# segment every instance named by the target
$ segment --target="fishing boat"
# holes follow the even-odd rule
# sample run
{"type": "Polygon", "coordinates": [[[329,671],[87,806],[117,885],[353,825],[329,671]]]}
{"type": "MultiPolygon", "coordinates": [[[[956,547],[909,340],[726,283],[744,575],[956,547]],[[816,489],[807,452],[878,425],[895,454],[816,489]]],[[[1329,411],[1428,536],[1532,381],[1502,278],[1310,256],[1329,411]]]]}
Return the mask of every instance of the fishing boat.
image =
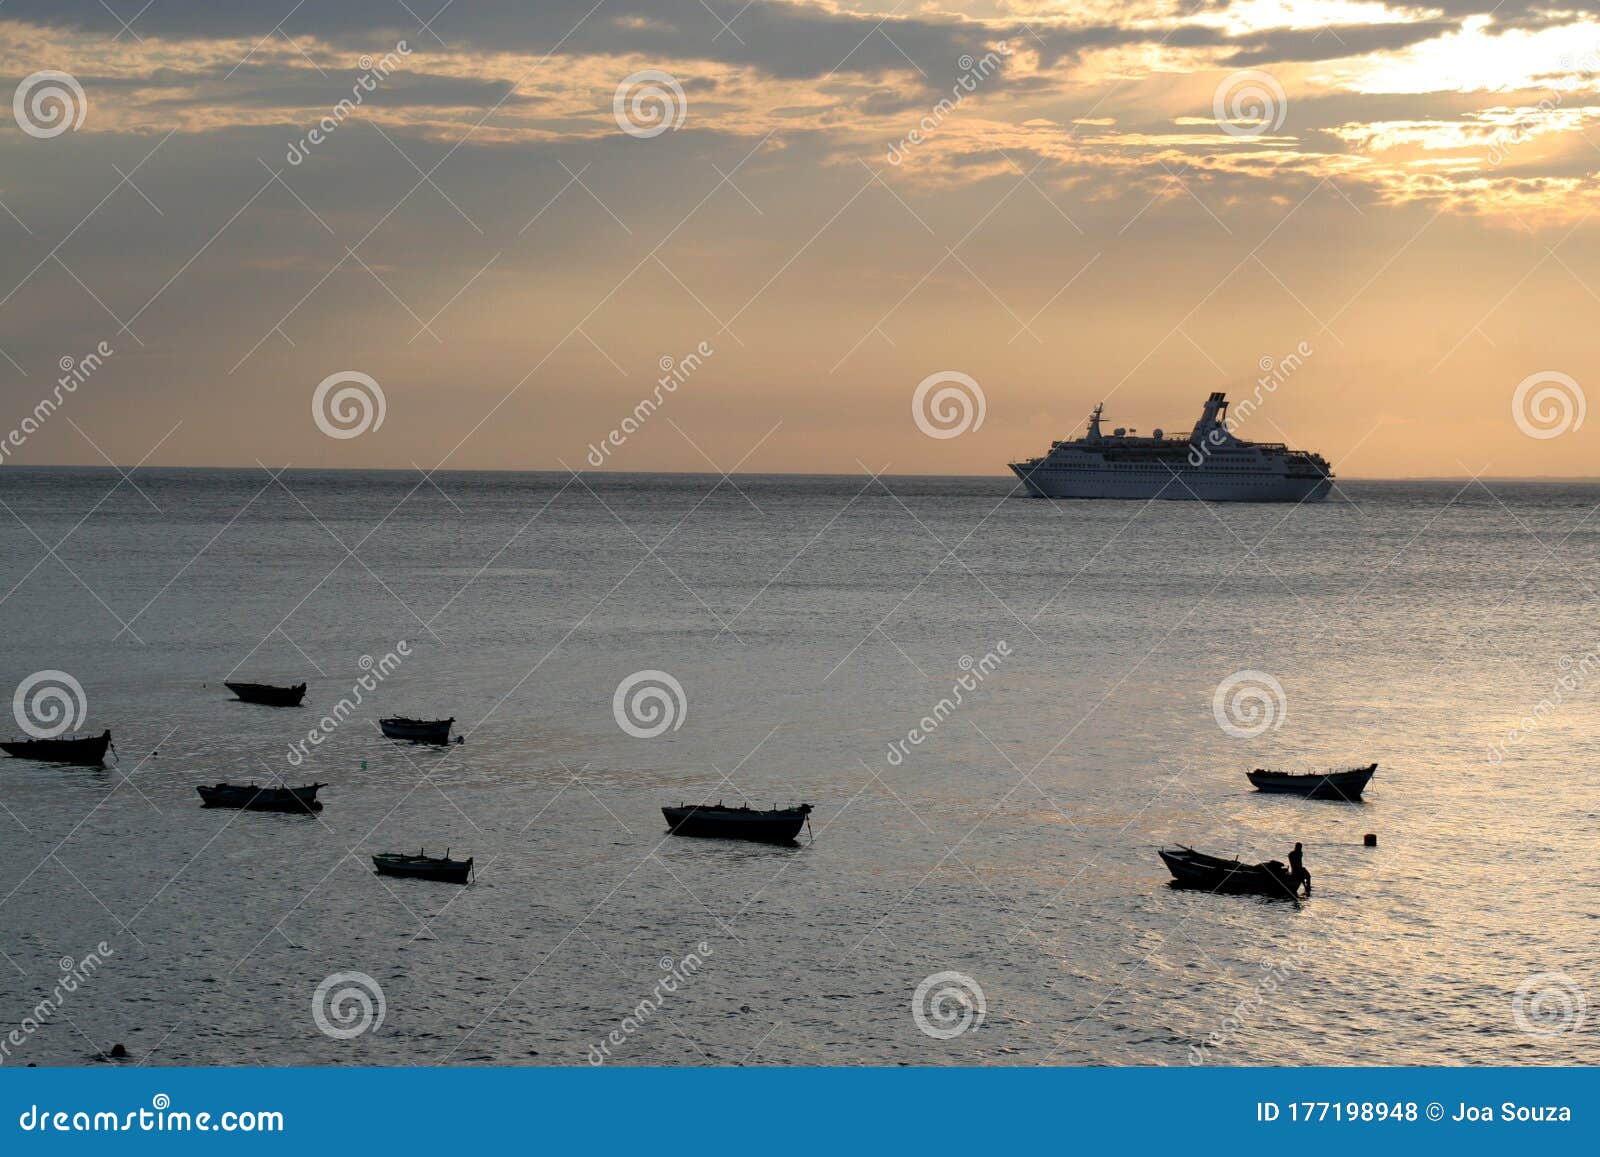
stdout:
{"type": "Polygon", "coordinates": [[[220,783],[212,786],[200,785],[196,789],[206,807],[283,812],[321,811],[323,806],[315,797],[319,789],[328,784],[316,783],[300,787],[262,787],[255,785],[235,785],[220,783]]]}
{"type": "Polygon", "coordinates": [[[449,732],[455,718],[429,721],[402,717],[391,717],[379,719],[380,729],[386,737],[420,743],[444,744],[449,742],[449,732]]]}
{"type": "Polygon", "coordinates": [[[1181,845],[1178,849],[1160,849],[1159,854],[1173,876],[1173,886],[1234,894],[1258,894],[1290,899],[1296,895],[1296,888],[1292,874],[1286,865],[1276,860],[1255,864],[1246,864],[1236,859],[1226,860],[1201,853],[1181,845]]]}
{"type": "Polygon", "coordinates": [[[0,750],[13,757],[33,760],[91,766],[103,764],[108,749],[115,751],[109,729],[98,736],[81,738],[56,738],[23,740],[0,743],[0,750]]]}
{"type": "Polygon", "coordinates": [[[463,884],[467,884],[474,860],[470,857],[464,860],[451,860],[448,848],[444,857],[427,857],[424,849],[415,855],[396,853],[380,853],[372,856],[376,872],[380,874],[463,884]]]}
{"type": "Polygon", "coordinates": [[[224,681],[224,686],[233,692],[241,701],[274,706],[299,706],[303,700],[307,687],[306,683],[285,687],[257,683],[224,681]]]}
{"type": "Polygon", "coordinates": [[[793,842],[801,827],[807,823],[811,805],[805,804],[785,809],[759,810],[743,807],[730,808],[719,804],[715,806],[705,805],[683,805],[661,808],[672,835],[727,838],[777,843],[793,842]]]}
{"type": "Polygon", "coordinates": [[[1317,799],[1334,799],[1352,802],[1360,801],[1367,785],[1378,768],[1374,763],[1364,767],[1318,773],[1288,773],[1259,768],[1247,773],[1247,777],[1257,789],[1264,792],[1294,794],[1317,799]]]}

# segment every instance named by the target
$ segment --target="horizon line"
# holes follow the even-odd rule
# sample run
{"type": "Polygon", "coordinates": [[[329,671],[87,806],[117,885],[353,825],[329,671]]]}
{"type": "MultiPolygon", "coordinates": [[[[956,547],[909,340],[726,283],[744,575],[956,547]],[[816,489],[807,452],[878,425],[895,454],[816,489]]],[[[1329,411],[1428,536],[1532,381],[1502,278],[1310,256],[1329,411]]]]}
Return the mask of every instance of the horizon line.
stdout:
{"type": "MultiPolygon", "coordinates": [[[[575,470],[565,467],[492,468],[488,467],[435,467],[428,471],[416,466],[297,466],[288,463],[280,469],[331,473],[520,474],[716,477],[739,478],[783,477],[835,479],[853,479],[872,475],[867,471],[856,473],[816,472],[786,470],[721,472],[714,470],[575,470]]],[[[1509,482],[1600,483],[1600,475],[1500,475],[1426,474],[1422,475],[1334,475],[1334,482],[1469,482],[1480,481],[1509,482]]],[[[137,471],[178,470],[209,471],[268,471],[261,463],[243,465],[139,464],[134,465],[49,463],[32,464],[0,463],[0,478],[8,467],[14,471],[44,471],[61,470],[114,472],[130,475],[137,471]]],[[[1011,474],[939,474],[917,473],[892,474],[885,472],[877,477],[941,479],[1006,479],[1011,474]]]]}

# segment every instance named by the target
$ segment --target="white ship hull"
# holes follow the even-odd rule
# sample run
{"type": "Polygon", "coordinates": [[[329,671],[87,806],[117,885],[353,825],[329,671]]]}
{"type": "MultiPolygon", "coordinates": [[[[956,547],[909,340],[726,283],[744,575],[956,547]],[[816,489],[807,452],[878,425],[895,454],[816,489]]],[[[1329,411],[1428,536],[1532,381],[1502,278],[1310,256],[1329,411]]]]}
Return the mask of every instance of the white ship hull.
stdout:
{"type": "Polygon", "coordinates": [[[1038,467],[1029,469],[1018,463],[1011,466],[1031,497],[1055,499],[1198,500],[1217,502],[1291,502],[1322,501],[1333,485],[1329,478],[1268,475],[1242,475],[1197,469],[1153,471],[1038,467]]]}

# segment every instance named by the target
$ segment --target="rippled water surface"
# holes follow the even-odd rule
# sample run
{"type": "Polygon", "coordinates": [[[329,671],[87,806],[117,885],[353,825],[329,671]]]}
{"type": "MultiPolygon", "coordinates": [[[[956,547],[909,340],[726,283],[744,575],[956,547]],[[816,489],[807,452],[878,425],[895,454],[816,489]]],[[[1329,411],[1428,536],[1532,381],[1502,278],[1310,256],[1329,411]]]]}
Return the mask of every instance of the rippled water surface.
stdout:
{"type": "Polygon", "coordinates": [[[1342,499],[1307,507],[1029,502],[999,479],[737,478],[457,474],[147,471],[0,471],[0,692],[42,669],[67,671],[86,689],[89,729],[112,728],[121,762],[104,771],[0,760],[0,1021],[19,1026],[56,987],[62,959],[110,948],[100,969],[4,1061],[77,1064],[116,1041],[155,1064],[585,1064],[612,1032],[611,1064],[1589,1063],[1600,994],[1597,727],[1600,486],[1348,483],[1342,499]],[[1302,839],[1316,892],[1304,905],[1173,892],[1154,849],[1175,841],[1251,859],[1280,857],[1302,839]],[[661,804],[706,799],[814,803],[813,838],[792,849],[664,837],[661,804]],[[1316,803],[1254,794],[1242,773],[1260,764],[1310,768],[1379,761],[1367,804],[1316,803]],[[315,818],[201,810],[195,784],[285,776],[328,783],[315,818]],[[617,684],[641,669],[671,673],[687,700],[677,728],[651,739],[626,735],[612,714],[617,684]],[[334,972],[368,973],[383,990],[383,1022],[349,1040],[318,1031],[312,993],[334,972]],[[911,1013],[918,983],[952,970],[982,989],[982,1023],[948,1040],[923,1034],[911,1013]],[[1284,691],[1273,725],[1253,739],[1225,734],[1213,713],[1214,691],[1240,670],[1271,674],[1284,691]],[[479,880],[469,888],[375,877],[370,853],[422,846],[476,857],[479,880]],[[297,768],[287,751],[403,639],[412,654],[297,768]],[[441,751],[386,742],[374,722],[387,713],[455,716],[467,742],[441,751]],[[312,685],[306,709],[270,709],[233,702],[219,684],[228,676],[312,685]],[[952,711],[939,708],[970,660],[1000,660],[952,711]],[[638,1024],[627,1018],[691,952],[687,978],[638,1024]]]}

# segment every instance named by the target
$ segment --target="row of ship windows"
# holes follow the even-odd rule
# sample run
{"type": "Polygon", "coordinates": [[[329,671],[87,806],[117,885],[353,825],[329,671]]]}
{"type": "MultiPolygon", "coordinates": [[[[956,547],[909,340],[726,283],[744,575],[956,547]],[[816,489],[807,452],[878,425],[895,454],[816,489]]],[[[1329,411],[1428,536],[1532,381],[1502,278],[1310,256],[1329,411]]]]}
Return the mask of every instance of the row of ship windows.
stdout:
{"type": "MultiPolygon", "coordinates": [[[[1044,470],[1074,470],[1096,472],[1109,470],[1142,472],[1163,475],[1186,472],[1165,465],[1157,466],[1147,466],[1136,464],[1121,464],[1110,463],[1097,465],[1077,464],[1060,464],[1043,467],[1044,470]]],[[[1238,466],[1216,465],[1212,464],[1202,468],[1190,467],[1191,472],[1214,473],[1222,472],[1259,474],[1270,473],[1263,467],[1258,465],[1238,466]]],[[[1271,477],[1279,477],[1275,473],[1271,477]]]]}
{"type": "MultiPolygon", "coordinates": [[[[1115,468],[1140,468],[1143,464],[1137,463],[1064,461],[1056,461],[1046,463],[1054,468],[1092,469],[1115,468]]],[[[1205,455],[1205,461],[1209,463],[1228,462],[1267,466],[1268,461],[1252,455],[1217,455],[1205,455]]],[[[1174,465],[1180,462],[1193,467],[1193,463],[1186,457],[1181,459],[1157,459],[1154,465],[1174,465]]]]}
{"type": "MultiPolygon", "coordinates": [[[[1221,481],[1225,473],[1228,485],[1241,486],[1261,485],[1267,487],[1276,487],[1288,481],[1301,480],[1301,476],[1281,475],[1240,475],[1230,472],[1217,472],[1206,476],[1213,482],[1221,481]]],[[[1146,486],[1165,483],[1180,486],[1184,484],[1185,475],[1143,476],[1135,477],[1122,477],[1093,480],[1079,479],[1080,483],[1094,484],[1098,482],[1111,486],[1119,485],[1146,486]]],[[[1049,474],[1040,474],[1036,480],[1049,482],[1049,474]]]]}

